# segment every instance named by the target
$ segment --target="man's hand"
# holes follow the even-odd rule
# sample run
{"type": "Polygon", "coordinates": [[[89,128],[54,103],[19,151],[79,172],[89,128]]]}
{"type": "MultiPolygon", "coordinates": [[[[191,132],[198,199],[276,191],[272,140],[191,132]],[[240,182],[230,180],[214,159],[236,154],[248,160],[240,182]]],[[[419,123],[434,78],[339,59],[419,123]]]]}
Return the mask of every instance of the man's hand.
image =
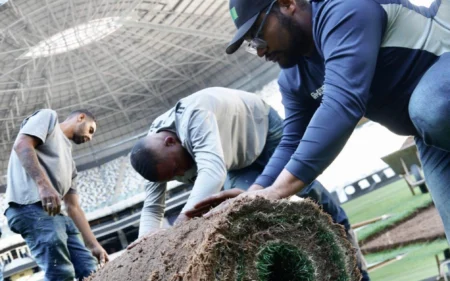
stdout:
{"type": "Polygon", "coordinates": [[[60,213],[61,207],[61,197],[59,193],[52,187],[50,185],[44,184],[43,185],[39,185],[38,189],[43,209],[51,216],[54,216],[60,213]]]}
{"type": "Polygon", "coordinates": [[[151,231],[149,233],[139,238],[127,246],[127,250],[130,250],[139,244],[156,234],[162,231],[164,231],[167,229],[159,229],[151,231]]]}
{"type": "Polygon", "coordinates": [[[238,200],[242,198],[247,198],[254,199],[257,197],[262,197],[270,200],[274,200],[281,199],[280,195],[272,188],[268,187],[270,188],[265,189],[246,192],[243,193],[232,199],[226,201],[222,203],[204,215],[204,217],[209,217],[214,215],[215,214],[219,213],[228,208],[234,203],[234,201],[238,200]]]}
{"type": "Polygon", "coordinates": [[[237,188],[232,188],[234,189],[225,190],[217,194],[211,196],[197,203],[193,208],[189,210],[184,213],[186,216],[191,218],[200,216],[207,212],[212,208],[216,207],[217,206],[223,202],[228,199],[233,198],[245,192],[244,190],[237,188]]]}
{"type": "Polygon", "coordinates": [[[105,264],[105,263],[109,261],[109,257],[107,253],[102,246],[98,243],[94,246],[95,247],[90,248],[91,252],[92,253],[94,257],[96,257],[99,263],[100,268],[102,268],[105,264]]]}

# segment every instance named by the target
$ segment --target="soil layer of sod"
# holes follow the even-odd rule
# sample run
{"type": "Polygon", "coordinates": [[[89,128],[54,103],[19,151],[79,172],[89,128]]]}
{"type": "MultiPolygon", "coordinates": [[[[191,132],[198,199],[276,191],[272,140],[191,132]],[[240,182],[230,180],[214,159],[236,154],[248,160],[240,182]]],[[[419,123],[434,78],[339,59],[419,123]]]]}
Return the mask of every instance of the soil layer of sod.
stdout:
{"type": "Polygon", "coordinates": [[[428,242],[445,237],[444,229],[442,221],[434,205],[432,203],[429,207],[419,209],[407,218],[372,237],[360,243],[361,248],[364,254],[377,252],[389,249],[394,249],[415,243],[428,242]]]}
{"type": "Polygon", "coordinates": [[[254,200],[245,199],[235,200],[230,208],[208,219],[201,218],[192,220],[166,231],[160,232],[150,237],[105,266],[103,269],[89,277],[87,281],[124,281],[189,280],[193,281],[232,280],[241,281],[248,280],[273,281],[277,280],[292,281],[360,281],[360,274],[357,268],[353,249],[346,238],[342,226],[332,223],[331,218],[310,201],[292,202],[286,200],[272,201],[258,198],[254,200]]]}

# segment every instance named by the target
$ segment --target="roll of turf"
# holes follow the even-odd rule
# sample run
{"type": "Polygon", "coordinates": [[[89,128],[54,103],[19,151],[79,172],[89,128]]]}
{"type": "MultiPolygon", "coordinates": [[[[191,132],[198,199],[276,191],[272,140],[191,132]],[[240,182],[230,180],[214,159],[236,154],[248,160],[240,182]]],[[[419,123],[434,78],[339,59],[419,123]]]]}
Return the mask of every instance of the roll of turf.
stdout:
{"type": "Polygon", "coordinates": [[[247,281],[251,280],[274,281],[357,281],[361,278],[357,266],[353,248],[346,238],[343,227],[333,223],[329,215],[322,212],[317,205],[307,200],[300,202],[291,202],[287,200],[269,201],[261,197],[253,200],[245,199],[235,200],[232,207],[208,219],[201,218],[192,220],[178,226],[151,236],[107,265],[88,279],[90,281],[149,281],[164,280],[177,281],[181,280],[198,281],[226,280],[247,281]]]}

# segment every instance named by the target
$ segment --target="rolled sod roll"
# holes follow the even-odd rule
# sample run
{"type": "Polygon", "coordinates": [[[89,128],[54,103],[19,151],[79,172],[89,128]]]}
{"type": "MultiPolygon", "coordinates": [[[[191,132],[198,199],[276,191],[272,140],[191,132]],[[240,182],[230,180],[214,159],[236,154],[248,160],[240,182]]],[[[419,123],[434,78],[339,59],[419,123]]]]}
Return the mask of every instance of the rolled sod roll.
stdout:
{"type": "Polygon", "coordinates": [[[179,281],[183,280],[196,281],[228,280],[245,281],[249,280],[270,281],[357,281],[362,278],[356,264],[355,251],[346,238],[343,227],[332,222],[331,217],[320,210],[318,206],[311,201],[292,202],[287,200],[270,201],[262,198],[234,200],[231,207],[207,219],[203,218],[194,219],[175,227],[148,237],[136,246],[108,264],[102,269],[87,279],[91,281],[153,281],[162,280],[179,281]]]}

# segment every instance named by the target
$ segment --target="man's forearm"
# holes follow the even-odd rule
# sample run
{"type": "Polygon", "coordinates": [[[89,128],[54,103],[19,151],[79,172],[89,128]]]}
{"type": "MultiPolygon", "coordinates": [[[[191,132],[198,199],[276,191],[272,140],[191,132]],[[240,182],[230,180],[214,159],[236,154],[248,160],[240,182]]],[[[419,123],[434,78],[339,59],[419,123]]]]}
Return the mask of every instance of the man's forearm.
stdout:
{"type": "Polygon", "coordinates": [[[48,178],[42,169],[39,163],[35,149],[35,148],[29,145],[21,145],[17,147],[16,146],[15,151],[23,167],[30,177],[35,181],[38,186],[51,186],[50,182],[48,178]]]}
{"type": "Polygon", "coordinates": [[[67,209],[69,217],[71,217],[80,232],[87,247],[90,248],[94,247],[98,242],[94,235],[86,218],[83,210],[79,207],[68,207],[68,209],[67,209]]]}
{"type": "Polygon", "coordinates": [[[164,212],[165,206],[165,196],[167,185],[166,183],[161,183],[147,182],[145,186],[146,196],[141,213],[139,231],[139,237],[141,237],[153,230],[156,230],[160,228],[164,212]]]}
{"type": "Polygon", "coordinates": [[[37,156],[35,148],[38,144],[37,140],[29,136],[19,135],[19,136],[14,145],[14,150],[22,166],[27,173],[37,185],[40,199],[43,208],[50,216],[54,216],[60,212],[61,204],[61,196],[52,185],[48,177],[40,165],[37,156]]]}
{"type": "Polygon", "coordinates": [[[198,175],[193,188],[187,202],[186,203],[181,212],[183,213],[193,208],[197,203],[206,198],[219,192],[224,183],[226,179],[226,172],[221,175],[213,176],[205,172],[203,172],[198,175]]]}
{"type": "Polygon", "coordinates": [[[144,207],[141,213],[140,223],[139,228],[139,235],[137,236],[141,237],[149,233],[150,232],[160,229],[163,211],[159,213],[159,210],[156,210],[157,208],[149,210],[144,207]]]}

